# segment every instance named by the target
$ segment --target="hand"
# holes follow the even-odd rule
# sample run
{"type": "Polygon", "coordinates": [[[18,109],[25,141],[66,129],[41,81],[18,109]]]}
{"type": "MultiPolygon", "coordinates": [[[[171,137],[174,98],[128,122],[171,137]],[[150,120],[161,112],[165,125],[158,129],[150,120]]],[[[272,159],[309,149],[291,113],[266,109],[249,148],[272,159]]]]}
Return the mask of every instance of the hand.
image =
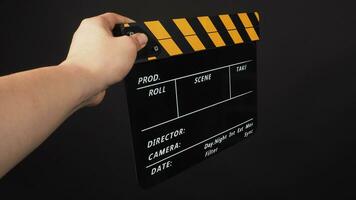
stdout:
{"type": "Polygon", "coordinates": [[[147,37],[143,34],[140,33],[129,36],[113,37],[112,30],[116,24],[135,22],[128,18],[112,13],[107,13],[102,15],[90,18],[84,19],[75,33],[72,42],[67,58],[60,66],[65,67],[75,67],[79,72],[78,76],[82,75],[89,78],[89,84],[85,87],[87,99],[83,102],[84,106],[91,106],[99,104],[103,99],[105,95],[105,91],[107,87],[122,80],[130,70],[133,65],[136,58],[137,52],[145,46],[147,42],[147,37]]]}

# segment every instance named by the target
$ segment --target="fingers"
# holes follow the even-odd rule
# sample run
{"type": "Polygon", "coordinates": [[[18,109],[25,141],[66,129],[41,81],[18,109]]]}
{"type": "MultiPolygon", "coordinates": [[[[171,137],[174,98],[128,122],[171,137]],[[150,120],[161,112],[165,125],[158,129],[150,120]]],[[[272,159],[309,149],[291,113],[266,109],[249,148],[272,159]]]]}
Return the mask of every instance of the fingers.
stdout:
{"type": "Polygon", "coordinates": [[[110,12],[97,16],[89,18],[83,20],[82,23],[86,23],[87,22],[97,24],[101,26],[108,31],[112,31],[116,24],[132,23],[135,21],[131,19],[121,15],[115,13],[111,13],[110,12]]]}
{"type": "MultiPolygon", "coordinates": [[[[131,19],[121,15],[119,15],[115,13],[104,13],[106,14],[99,15],[98,18],[100,18],[108,23],[108,27],[112,30],[116,24],[131,23],[132,23],[135,21],[131,19]]],[[[148,40],[147,36],[146,35],[141,33],[137,33],[137,34],[132,35],[129,37],[136,47],[136,51],[138,51],[143,48],[146,44],[148,40]]]]}
{"type": "Polygon", "coordinates": [[[108,29],[109,27],[111,31],[115,26],[117,24],[132,23],[135,21],[131,19],[121,15],[114,13],[107,13],[97,16],[99,19],[103,20],[107,23],[108,29]]]}

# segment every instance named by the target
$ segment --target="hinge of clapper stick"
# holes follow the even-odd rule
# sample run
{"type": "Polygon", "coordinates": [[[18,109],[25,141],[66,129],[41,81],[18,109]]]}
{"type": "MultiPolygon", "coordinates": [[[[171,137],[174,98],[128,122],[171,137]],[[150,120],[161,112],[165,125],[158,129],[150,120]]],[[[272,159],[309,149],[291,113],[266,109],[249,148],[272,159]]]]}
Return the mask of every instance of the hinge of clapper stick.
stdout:
{"type": "Polygon", "coordinates": [[[140,33],[144,33],[148,36],[149,41],[146,47],[138,53],[136,63],[143,62],[175,56],[218,48],[222,48],[227,46],[236,45],[253,42],[260,40],[259,27],[260,16],[258,12],[253,12],[249,13],[225,14],[214,16],[204,16],[185,18],[179,18],[163,20],[156,20],[118,25],[114,30],[114,36],[125,35],[129,35],[140,32],[140,33]]]}

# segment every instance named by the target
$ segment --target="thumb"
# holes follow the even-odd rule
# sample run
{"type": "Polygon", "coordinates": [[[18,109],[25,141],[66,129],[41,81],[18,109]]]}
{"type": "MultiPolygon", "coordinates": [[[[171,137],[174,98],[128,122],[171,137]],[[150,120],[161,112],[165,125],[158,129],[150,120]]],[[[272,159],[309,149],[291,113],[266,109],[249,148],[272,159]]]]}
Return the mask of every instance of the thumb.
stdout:
{"type": "Polygon", "coordinates": [[[145,34],[141,33],[137,33],[132,35],[131,34],[130,39],[131,37],[134,42],[136,46],[137,50],[138,51],[145,47],[146,43],[147,45],[148,40],[147,36],[145,34]]]}
{"type": "Polygon", "coordinates": [[[127,35],[115,38],[116,42],[118,43],[118,47],[120,47],[121,48],[124,53],[125,51],[124,60],[128,63],[126,64],[132,65],[132,64],[136,58],[137,52],[143,48],[144,48],[147,43],[148,39],[146,35],[142,33],[137,33],[130,36],[127,36],[127,35]]]}

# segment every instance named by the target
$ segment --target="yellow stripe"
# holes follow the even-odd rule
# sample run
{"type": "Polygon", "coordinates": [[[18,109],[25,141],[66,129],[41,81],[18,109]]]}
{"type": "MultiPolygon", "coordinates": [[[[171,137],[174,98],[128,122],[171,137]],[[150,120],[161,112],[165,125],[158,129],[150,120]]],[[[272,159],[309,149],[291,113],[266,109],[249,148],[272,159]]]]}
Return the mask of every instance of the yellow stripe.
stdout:
{"type": "Polygon", "coordinates": [[[236,29],[236,27],[232,21],[229,15],[225,14],[226,15],[219,15],[219,17],[222,22],[228,31],[229,30],[236,29]]]}
{"type": "Polygon", "coordinates": [[[148,57],[148,60],[154,60],[158,58],[154,56],[153,56],[152,57],[148,57]]]}
{"type": "Polygon", "coordinates": [[[258,21],[260,21],[260,17],[258,12],[254,12],[255,15],[258,21]]]}
{"type": "Polygon", "coordinates": [[[190,25],[188,21],[184,18],[179,18],[181,19],[173,19],[174,22],[179,29],[185,37],[188,42],[194,50],[195,51],[205,50],[206,48],[198,37],[193,29],[190,25]]]}
{"type": "Polygon", "coordinates": [[[198,17],[198,19],[201,24],[204,28],[206,32],[207,32],[210,38],[213,42],[216,47],[226,46],[225,42],[223,40],[212,22],[208,16],[201,16],[203,17],[198,17]]]}
{"type": "Polygon", "coordinates": [[[210,33],[211,32],[215,32],[217,31],[215,27],[212,22],[208,16],[201,16],[203,17],[198,17],[198,19],[204,28],[206,32],[210,33]]]}
{"type": "Polygon", "coordinates": [[[182,54],[182,52],[175,42],[171,39],[165,39],[163,40],[159,40],[159,42],[162,46],[167,52],[170,56],[172,56],[182,54]]]}
{"type": "Polygon", "coordinates": [[[254,28],[246,28],[246,30],[251,40],[251,41],[255,41],[259,40],[259,37],[256,32],[254,28]]]}
{"type": "Polygon", "coordinates": [[[145,24],[148,28],[158,40],[163,39],[172,38],[163,26],[159,21],[147,21],[149,22],[144,22],[145,24]]]}
{"type": "Polygon", "coordinates": [[[245,28],[253,27],[253,26],[247,14],[248,13],[239,13],[238,15],[243,24],[245,28]]]}
{"type": "Polygon", "coordinates": [[[181,18],[179,19],[173,19],[174,22],[179,29],[182,33],[185,36],[189,35],[193,35],[196,34],[194,30],[192,28],[188,22],[185,18],[181,18]]]}
{"type": "Polygon", "coordinates": [[[237,30],[230,30],[228,31],[235,44],[239,44],[244,42],[241,36],[237,30]]]}
{"type": "Polygon", "coordinates": [[[236,31],[236,27],[232,21],[230,16],[225,14],[226,15],[219,15],[220,20],[221,20],[225,27],[227,29],[230,36],[233,40],[235,44],[238,44],[243,43],[243,40],[241,36],[237,30],[236,31]]]}
{"type": "Polygon", "coordinates": [[[202,42],[200,40],[197,35],[190,35],[192,36],[187,36],[185,37],[188,42],[194,50],[195,51],[205,50],[206,49],[202,42]]]}
{"type": "Polygon", "coordinates": [[[222,38],[221,37],[218,32],[214,32],[212,33],[208,33],[209,36],[213,42],[216,47],[226,46],[226,45],[222,38]]]}

